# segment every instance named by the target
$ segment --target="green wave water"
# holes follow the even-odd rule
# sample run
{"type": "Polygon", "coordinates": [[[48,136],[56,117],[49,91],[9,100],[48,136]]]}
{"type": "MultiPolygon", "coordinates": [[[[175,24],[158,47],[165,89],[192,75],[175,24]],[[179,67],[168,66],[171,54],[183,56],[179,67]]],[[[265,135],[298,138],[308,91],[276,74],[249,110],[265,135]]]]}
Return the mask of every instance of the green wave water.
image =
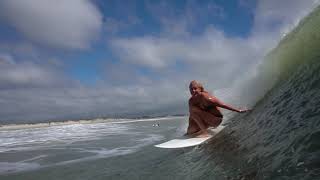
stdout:
{"type": "Polygon", "coordinates": [[[264,68],[267,68],[269,73],[273,75],[277,75],[278,79],[285,80],[289,78],[299,67],[306,63],[314,63],[313,60],[319,58],[320,54],[319,48],[320,46],[320,7],[317,7],[309,16],[305,17],[293,31],[286,35],[276,48],[273,49],[267,56],[264,62],[264,68]]]}

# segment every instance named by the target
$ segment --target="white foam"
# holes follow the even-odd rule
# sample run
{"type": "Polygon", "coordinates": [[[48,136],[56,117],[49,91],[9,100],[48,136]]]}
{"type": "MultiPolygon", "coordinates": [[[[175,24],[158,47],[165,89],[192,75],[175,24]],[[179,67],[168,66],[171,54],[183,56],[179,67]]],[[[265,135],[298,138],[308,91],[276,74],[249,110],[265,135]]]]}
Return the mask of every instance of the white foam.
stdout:
{"type": "Polygon", "coordinates": [[[34,157],[20,161],[19,162],[19,163],[23,163],[36,160],[47,157],[49,155],[40,155],[35,157],[34,157]]]}
{"type": "Polygon", "coordinates": [[[93,155],[81,158],[64,161],[60,162],[45,166],[46,167],[56,166],[69,164],[76,163],[80,162],[93,160],[98,159],[111,157],[128,154],[135,152],[136,152],[136,149],[119,148],[109,149],[111,150],[107,149],[101,148],[103,149],[95,150],[84,150],[84,151],[93,153],[97,153],[94,155],[93,155]]]}
{"type": "Polygon", "coordinates": [[[183,119],[186,117],[164,117],[160,118],[154,118],[146,119],[132,120],[126,119],[119,121],[109,122],[112,123],[117,124],[130,123],[141,122],[156,121],[168,120],[177,119],[183,119]]]}
{"type": "Polygon", "coordinates": [[[135,142],[139,142],[138,143],[136,147],[138,147],[136,148],[141,147],[153,144],[155,142],[156,142],[160,141],[164,139],[164,136],[155,134],[149,134],[148,137],[140,139],[139,139],[135,142]]]}
{"type": "Polygon", "coordinates": [[[25,159],[21,159],[16,162],[0,162],[0,174],[12,173],[37,169],[74,163],[118,156],[136,152],[147,146],[164,139],[164,136],[156,134],[145,134],[140,131],[136,131],[130,123],[146,121],[164,120],[168,120],[173,118],[159,118],[155,119],[148,119],[117,122],[82,124],[71,124],[60,126],[54,126],[37,128],[33,128],[13,130],[0,130],[0,152],[4,152],[13,151],[18,154],[25,153],[22,151],[38,150],[40,149],[43,154],[38,155],[25,159]],[[71,143],[79,141],[91,141],[104,139],[110,135],[124,135],[131,138],[117,147],[108,146],[108,144],[95,145],[95,147],[89,145],[84,147],[82,143],[80,148],[78,142],[74,145],[71,143]],[[54,153],[54,149],[56,149],[63,153],[65,149],[73,153],[86,156],[74,159],[64,159],[67,158],[62,156],[59,162],[51,162],[52,155],[56,155],[54,153]],[[53,151],[46,152],[47,150],[53,150],[53,151]],[[41,162],[41,166],[38,162],[41,162]]]}
{"type": "Polygon", "coordinates": [[[116,123],[114,124],[121,123],[130,123],[147,121],[166,120],[174,119],[185,118],[181,116],[178,117],[174,116],[169,116],[167,117],[152,118],[144,119],[103,119],[97,118],[99,119],[85,120],[71,120],[60,122],[48,122],[44,123],[28,124],[16,124],[0,125],[0,131],[13,130],[17,130],[39,128],[45,128],[55,126],[62,126],[78,124],[90,124],[109,123],[116,123]]]}
{"type": "Polygon", "coordinates": [[[42,147],[48,145],[66,143],[72,143],[76,141],[91,140],[95,140],[109,135],[113,135],[130,133],[129,131],[130,127],[125,125],[110,124],[102,123],[96,124],[75,124],[62,126],[58,126],[42,128],[31,129],[0,131],[0,151],[3,152],[10,150],[24,150],[32,148],[42,147]]]}
{"type": "Polygon", "coordinates": [[[36,169],[40,167],[40,165],[36,163],[31,163],[17,162],[13,163],[9,162],[0,162],[0,174],[11,173],[17,172],[21,171],[30,170],[36,169]]]}
{"type": "Polygon", "coordinates": [[[164,137],[160,135],[151,134],[147,137],[142,139],[140,139],[135,142],[139,142],[136,145],[127,147],[129,146],[120,147],[112,149],[101,148],[99,149],[82,149],[82,151],[94,153],[96,153],[96,155],[91,156],[73,160],[66,161],[55,164],[56,165],[61,165],[78,162],[96,159],[103,158],[113,157],[116,156],[128,154],[136,152],[140,149],[148,145],[154,144],[154,142],[160,141],[164,139],[164,137]]]}
{"type": "Polygon", "coordinates": [[[168,120],[180,118],[186,118],[184,117],[165,117],[163,118],[157,118],[134,120],[123,120],[110,122],[100,123],[102,122],[97,123],[77,124],[66,124],[62,126],[53,126],[33,128],[9,130],[8,129],[0,131],[0,152],[4,152],[12,150],[20,151],[34,149],[48,146],[53,145],[65,143],[69,144],[77,141],[90,140],[96,140],[111,135],[116,135],[120,134],[124,135],[134,135],[140,132],[130,131],[130,125],[127,123],[132,123],[150,121],[155,121],[168,120]]]}

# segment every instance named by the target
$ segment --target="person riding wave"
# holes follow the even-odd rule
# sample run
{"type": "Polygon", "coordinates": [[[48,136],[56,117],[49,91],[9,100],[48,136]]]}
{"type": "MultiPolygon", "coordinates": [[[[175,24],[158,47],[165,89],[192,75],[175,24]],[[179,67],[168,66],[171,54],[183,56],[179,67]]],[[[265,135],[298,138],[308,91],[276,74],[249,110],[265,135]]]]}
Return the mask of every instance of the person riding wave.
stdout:
{"type": "Polygon", "coordinates": [[[203,85],[194,80],[190,82],[189,88],[191,96],[188,102],[189,104],[189,124],[186,135],[198,137],[205,137],[209,136],[208,129],[210,127],[216,127],[220,125],[222,121],[223,116],[219,108],[223,108],[240,113],[243,113],[249,111],[248,109],[237,109],[225,104],[209,93],[205,91],[203,85]]]}

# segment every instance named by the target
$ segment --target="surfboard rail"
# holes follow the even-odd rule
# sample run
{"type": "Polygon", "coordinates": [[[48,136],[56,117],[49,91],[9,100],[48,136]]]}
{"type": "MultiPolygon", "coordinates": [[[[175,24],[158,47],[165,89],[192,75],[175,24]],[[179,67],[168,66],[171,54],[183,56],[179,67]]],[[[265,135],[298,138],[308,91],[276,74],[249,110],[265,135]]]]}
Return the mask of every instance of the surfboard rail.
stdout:
{"type": "Polygon", "coordinates": [[[189,138],[185,137],[185,138],[174,139],[164,142],[160,144],[155,145],[155,147],[162,148],[167,148],[171,149],[178,148],[182,148],[196,146],[202,144],[210,139],[216,135],[223,129],[226,127],[221,125],[216,128],[212,129],[209,129],[210,136],[201,138],[189,138]]]}

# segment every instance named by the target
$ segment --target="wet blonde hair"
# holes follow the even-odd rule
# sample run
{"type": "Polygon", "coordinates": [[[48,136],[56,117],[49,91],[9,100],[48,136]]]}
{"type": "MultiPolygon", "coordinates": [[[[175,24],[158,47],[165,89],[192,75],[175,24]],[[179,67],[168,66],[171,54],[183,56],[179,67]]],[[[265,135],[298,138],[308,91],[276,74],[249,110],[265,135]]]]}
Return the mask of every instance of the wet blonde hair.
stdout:
{"type": "Polygon", "coordinates": [[[193,80],[190,82],[189,89],[191,89],[193,87],[197,87],[201,89],[201,92],[205,91],[204,90],[204,89],[203,85],[199,82],[195,81],[197,80],[193,80]]]}

